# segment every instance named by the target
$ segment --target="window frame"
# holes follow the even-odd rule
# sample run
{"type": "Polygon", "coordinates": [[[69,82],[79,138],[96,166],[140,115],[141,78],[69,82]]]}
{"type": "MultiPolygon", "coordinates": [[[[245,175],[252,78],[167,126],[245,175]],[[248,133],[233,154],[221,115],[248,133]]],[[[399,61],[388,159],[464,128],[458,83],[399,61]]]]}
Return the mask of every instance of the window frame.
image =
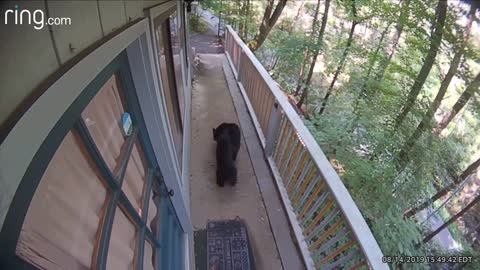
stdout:
{"type": "MultiPolygon", "coordinates": [[[[15,194],[7,214],[0,236],[1,243],[0,250],[2,257],[0,261],[0,268],[13,269],[36,269],[38,268],[16,255],[16,249],[23,224],[31,202],[42,177],[56,152],[67,134],[73,130],[79,135],[81,146],[85,148],[88,154],[101,173],[102,179],[107,185],[107,208],[99,224],[101,228],[101,234],[95,245],[91,268],[96,269],[105,269],[106,265],[113,221],[117,205],[122,210],[139,232],[136,247],[136,267],[143,270],[144,242],[148,240],[152,246],[157,258],[155,267],[159,270],[161,244],[160,239],[162,234],[158,233],[156,237],[146,224],[148,216],[149,199],[154,183],[160,188],[159,193],[162,198],[162,203],[154,202],[159,212],[162,210],[161,205],[165,199],[169,200],[163,178],[155,158],[143,119],[130,70],[127,54],[125,50],[116,57],[91,81],[60,118],[41,145],[29,165],[15,194]],[[133,133],[124,141],[127,145],[126,154],[121,157],[121,172],[116,179],[101,155],[81,116],[81,114],[102,88],[102,87],[115,73],[122,86],[119,90],[127,102],[125,110],[130,112],[134,124],[133,133]],[[127,165],[132,153],[133,147],[138,142],[141,147],[145,156],[147,169],[145,182],[146,188],[142,200],[142,216],[141,218],[121,188],[127,165]]],[[[157,232],[160,231],[161,220],[157,225],[157,232]]]]}

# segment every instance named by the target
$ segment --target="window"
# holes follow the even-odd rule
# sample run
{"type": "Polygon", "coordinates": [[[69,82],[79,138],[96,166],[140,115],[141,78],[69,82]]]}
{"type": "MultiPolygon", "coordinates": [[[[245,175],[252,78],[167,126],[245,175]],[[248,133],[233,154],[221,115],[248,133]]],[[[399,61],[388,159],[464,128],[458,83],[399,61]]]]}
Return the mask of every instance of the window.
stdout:
{"type": "Polygon", "coordinates": [[[168,19],[170,23],[169,27],[171,40],[171,47],[173,60],[175,79],[176,89],[177,89],[180,108],[180,112],[182,120],[184,115],[185,110],[184,99],[184,88],[182,71],[181,62],[181,54],[180,56],[181,49],[181,45],[183,40],[182,35],[183,33],[179,31],[180,29],[179,21],[177,16],[177,12],[174,12],[168,19]]]}
{"type": "Polygon", "coordinates": [[[155,36],[158,47],[158,58],[160,71],[160,78],[162,82],[163,90],[165,98],[167,112],[177,155],[180,167],[182,166],[183,138],[182,117],[184,109],[182,106],[184,106],[183,87],[181,73],[177,76],[175,69],[181,70],[179,63],[179,49],[174,49],[177,51],[176,56],[172,48],[178,48],[178,46],[172,44],[172,35],[176,37],[176,32],[171,34],[170,20],[167,18],[162,20],[158,19],[155,20],[155,36]],[[181,89],[178,86],[178,80],[180,80],[181,89]],[[173,59],[178,59],[177,62],[173,59]]]}
{"type": "Polygon", "coordinates": [[[157,269],[160,241],[160,205],[169,198],[163,195],[158,171],[148,162],[140,136],[138,124],[133,122],[133,132],[128,136],[123,133],[120,125],[123,114],[128,109],[120,77],[114,74],[106,81],[97,94],[78,117],[74,128],[69,131],[51,159],[39,183],[27,212],[16,248],[16,253],[20,258],[41,269],[89,269],[104,266],[108,269],[137,269],[141,261],[144,265],[144,269],[157,269]]]}

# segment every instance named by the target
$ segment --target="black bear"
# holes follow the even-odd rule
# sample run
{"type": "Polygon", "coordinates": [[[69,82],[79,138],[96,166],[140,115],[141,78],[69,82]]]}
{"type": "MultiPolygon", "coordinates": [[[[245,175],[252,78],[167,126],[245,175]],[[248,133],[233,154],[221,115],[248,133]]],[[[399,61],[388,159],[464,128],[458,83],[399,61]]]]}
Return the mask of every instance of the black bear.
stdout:
{"type": "Polygon", "coordinates": [[[237,124],[231,123],[221,123],[218,127],[213,129],[213,137],[217,144],[216,152],[217,164],[217,169],[216,173],[217,177],[217,184],[223,188],[225,181],[229,181],[231,185],[235,185],[237,181],[237,172],[235,162],[240,146],[240,140],[241,138],[240,129],[237,124]]]}

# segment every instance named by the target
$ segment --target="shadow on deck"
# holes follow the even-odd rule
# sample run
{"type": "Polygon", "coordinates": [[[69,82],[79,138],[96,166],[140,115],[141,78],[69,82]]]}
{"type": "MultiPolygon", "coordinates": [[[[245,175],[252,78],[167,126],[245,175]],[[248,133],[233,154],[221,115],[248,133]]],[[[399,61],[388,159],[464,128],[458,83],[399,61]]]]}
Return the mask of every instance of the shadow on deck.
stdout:
{"type": "Polygon", "coordinates": [[[193,89],[192,104],[191,173],[191,202],[192,222],[195,230],[205,229],[208,220],[232,219],[238,216],[246,221],[248,228],[255,261],[256,269],[285,269],[292,270],[305,268],[292,236],[287,217],[271,174],[267,164],[263,150],[248,111],[224,54],[199,54],[200,62],[193,89]],[[240,125],[242,132],[241,147],[237,159],[238,181],[237,185],[233,187],[226,185],[223,189],[216,185],[216,176],[215,143],[212,136],[212,129],[218,126],[221,122],[233,122],[240,125]]]}

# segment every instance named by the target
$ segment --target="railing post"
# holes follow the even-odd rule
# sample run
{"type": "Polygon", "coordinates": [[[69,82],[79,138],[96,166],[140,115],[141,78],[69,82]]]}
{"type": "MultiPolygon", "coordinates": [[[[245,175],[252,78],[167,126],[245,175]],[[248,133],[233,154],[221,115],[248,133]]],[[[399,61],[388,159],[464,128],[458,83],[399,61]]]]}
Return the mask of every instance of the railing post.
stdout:
{"type": "Polygon", "coordinates": [[[242,66],[242,57],[244,54],[244,52],[240,46],[238,46],[238,48],[240,51],[239,59],[238,59],[237,76],[237,81],[240,82],[241,82],[241,78],[242,70],[241,72],[242,66]]]}
{"type": "Polygon", "coordinates": [[[228,52],[228,49],[230,45],[229,42],[229,38],[230,34],[228,28],[226,28],[225,35],[225,44],[224,48],[225,52],[228,52]]]}
{"type": "Polygon", "coordinates": [[[272,153],[275,141],[275,136],[278,130],[280,123],[281,117],[281,113],[277,102],[275,99],[274,105],[272,108],[272,112],[270,117],[268,134],[267,134],[265,150],[267,156],[270,156],[272,153]]]}

